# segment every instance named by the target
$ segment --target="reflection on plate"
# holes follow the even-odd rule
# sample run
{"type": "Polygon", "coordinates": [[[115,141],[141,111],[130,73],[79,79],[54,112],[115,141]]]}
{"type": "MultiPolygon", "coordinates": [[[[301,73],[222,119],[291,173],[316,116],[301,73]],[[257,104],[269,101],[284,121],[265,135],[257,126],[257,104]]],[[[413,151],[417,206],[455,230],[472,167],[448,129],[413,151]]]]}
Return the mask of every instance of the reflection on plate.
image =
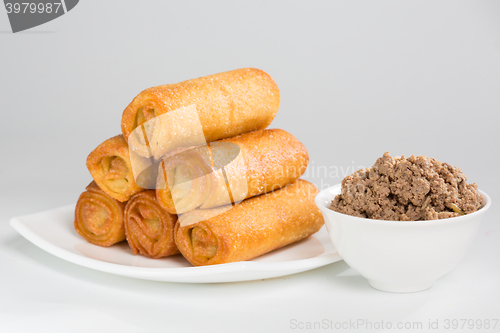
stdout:
{"type": "Polygon", "coordinates": [[[330,241],[325,226],[314,235],[301,241],[249,261],[201,267],[193,267],[180,255],[159,259],[151,259],[141,256],[134,256],[125,241],[105,249],[86,242],[77,234],[73,227],[74,211],[74,204],[56,209],[31,215],[13,218],[10,223],[12,227],[32,243],[52,254],[63,259],[82,266],[118,275],[149,280],[172,282],[205,283],[244,281],[276,277],[302,272],[316,268],[341,260],[339,255],[330,241]]]}

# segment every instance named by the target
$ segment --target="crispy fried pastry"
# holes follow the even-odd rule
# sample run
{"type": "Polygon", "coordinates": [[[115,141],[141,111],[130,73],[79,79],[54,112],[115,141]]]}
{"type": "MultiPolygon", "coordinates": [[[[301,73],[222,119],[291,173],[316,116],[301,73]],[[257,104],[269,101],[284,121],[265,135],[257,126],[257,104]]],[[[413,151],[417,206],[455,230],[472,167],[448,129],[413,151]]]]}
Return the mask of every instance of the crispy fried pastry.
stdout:
{"type": "Polygon", "coordinates": [[[174,240],[174,227],[177,221],[177,216],[168,213],[161,208],[156,199],[154,190],[147,190],[134,195],[128,202],[125,208],[125,228],[127,241],[134,254],[139,254],[152,258],[159,258],[168,256],[179,253],[174,240]]]}
{"type": "Polygon", "coordinates": [[[208,145],[185,150],[166,156],[160,165],[156,193],[158,201],[167,212],[181,214],[197,208],[207,209],[235,202],[278,189],[297,180],[304,172],[308,163],[308,153],[305,147],[291,134],[281,129],[267,129],[248,133],[232,138],[213,142],[208,145]]]}
{"type": "Polygon", "coordinates": [[[95,182],[92,182],[87,186],[86,191],[81,194],[76,204],[74,226],[76,231],[89,242],[96,245],[106,247],[125,240],[125,232],[123,222],[124,210],[125,204],[116,200],[108,195],[97,186],[95,182]]]}
{"type": "Polygon", "coordinates": [[[248,132],[266,128],[272,121],[278,110],[280,102],[280,94],[277,86],[273,79],[264,71],[252,68],[245,68],[221,73],[173,84],[162,85],[144,90],[138,95],[134,99],[123,112],[121,125],[123,135],[133,150],[142,156],[160,158],[167,153],[180,146],[184,147],[200,144],[191,142],[197,130],[197,126],[202,124],[198,134],[209,142],[231,137],[248,132]],[[164,119],[160,116],[173,111],[179,111],[183,112],[180,116],[164,119]],[[190,107],[196,108],[194,113],[188,113],[190,107]],[[185,120],[193,114],[196,116],[192,119],[185,120]],[[140,127],[137,132],[133,130],[140,127]]]}
{"type": "Polygon", "coordinates": [[[304,180],[297,180],[296,182],[278,190],[248,199],[219,215],[214,216],[213,211],[221,208],[205,210],[193,210],[183,215],[182,221],[177,224],[175,232],[175,241],[182,255],[195,266],[219,264],[247,260],[254,258],[312,235],[319,230],[324,223],[322,215],[314,202],[314,198],[318,191],[314,185],[304,180]],[[203,220],[204,213],[213,217],[203,220]],[[192,224],[190,220],[197,221],[192,224]]]}
{"type": "Polygon", "coordinates": [[[118,135],[107,140],[102,143],[89,154],[86,164],[94,180],[100,188],[110,196],[121,202],[125,202],[133,195],[143,190],[142,188],[137,185],[134,179],[128,145],[122,135],[118,135]]]}

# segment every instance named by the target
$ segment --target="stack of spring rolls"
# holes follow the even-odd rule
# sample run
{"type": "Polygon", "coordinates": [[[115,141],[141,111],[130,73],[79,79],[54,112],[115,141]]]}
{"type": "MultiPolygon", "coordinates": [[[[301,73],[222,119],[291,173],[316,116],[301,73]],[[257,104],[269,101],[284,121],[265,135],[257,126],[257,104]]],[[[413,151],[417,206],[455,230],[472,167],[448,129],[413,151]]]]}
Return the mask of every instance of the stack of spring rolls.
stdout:
{"type": "Polygon", "coordinates": [[[192,264],[197,266],[227,263],[251,259],[305,238],[317,232],[324,223],[321,213],[313,202],[318,191],[314,185],[298,178],[304,173],[309,159],[307,150],[293,135],[281,129],[267,129],[278,111],[280,100],[279,88],[268,74],[258,69],[245,68],[178,83],[149,88],[140,93],[123,112],[121,123],[122,133],[103,142],[88,155],[87,166],[93,179],[79,198],[76,206],[74,226],[77,232],[90,243],[105,247],[127,240],[133,253],[153,258],[163,258],[180,253],[192,264]],[[193,144],[193,130],[187,124],[194,123],[185,109],[195,110],[194,114],[206,143],[193,144]],[[136,160],[137,156],[151,162],[147,182],[140,181],[136,160]],[[162,117],[176,114],[177,118],[162,117]]]}

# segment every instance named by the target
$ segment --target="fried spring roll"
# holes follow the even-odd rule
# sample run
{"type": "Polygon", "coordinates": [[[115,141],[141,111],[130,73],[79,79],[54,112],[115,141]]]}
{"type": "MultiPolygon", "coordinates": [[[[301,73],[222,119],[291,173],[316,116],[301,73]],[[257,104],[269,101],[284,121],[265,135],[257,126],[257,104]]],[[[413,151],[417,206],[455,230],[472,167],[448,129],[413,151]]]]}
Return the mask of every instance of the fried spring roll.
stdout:
{"type": "Polygon", "coordinates": [[[137,185],[135,181],[131,163],[128,145],[122,135],[118,135],[107,140],[102,143],[89,154],[86,161],[87,167],[91,174],[94,180],[100,188],[110,196],[121,202],[125,202],[133,195],[143,190],[142,188],[137,185]]]}
{"type": "Polygon", "coordinates": [[[127,203],[125,210],[125,228],[127,241],[134,254],[139,254],[152,258],[159,258],[168,256],[179,253],[174,240],[174,227],[177,221],[177,216],[165,212],[160,206],[156,200],[154,190],[147,190],[134,195],[127,203]]]}
{"type": "Polygon", "coordinates": [[[308,153],[304,145],[288,132],[280,129],[266,129],[240,135],[240,136],[211,143],[210,145],[190,149],[165,157],[160,165],[156,193],[158,201],[163,208],[171,213],[181,214],[197,208],[205,209],[219,206],[238,201],[278,189],[297,180],[306,170],[308,162],[308,153]]]}
{"type": "Polygon", "coordinates": [[[86,191],[81,194],[76,204],[74,226],[76,231],[89,242],[99,246],[108,247],[114,244],[125,240],[125,232],[123,222],[124,210],[125,204],[116,200],[108,195],[97,186],[95,182],[92,182],[87,186],[86,191]]]}
{"type": "Polygon", "coordinates": [[[264,71],[252,68],[245,68],[221,73],[173,84],[162,85],[144,90],[138,95],[134,99],[123,112],[121,125],[123,134],[132,149],[142,156],[150,157],[151,151],[155,158],[159,158],[168,152],[179,146],[189,146],[188,144],[182,145],[182,141],[189,142],[196,131],[193,124],[197,119],[191,119],[181,126],[175,126],[174,122],[183,122],[186,116],[155,122],[151,120],[172,111],[183,110],[191,106],[195,107],[194,114],[201,124],[200,135],[210,142],[265,128],[270,124],[278,110],[280,102],[280,94],[277,86],[273,79],[264,71]],[[145,124],[138,132],[133,129],[145,124]],[[185,130],[188,125],[190,130],[185,130]]]}
{"type": "Polygon", "coordinates": [[[184,257],[195,266],[219,264],[247,260],[254,258],[307,237],[318,231],[324,223],[322,215],[314,202],[314,198],[318,191],[314,185],[304,180],[297,181],[281,189],[246,200],[219,215],[203,220],[203,215],[213,210],[195,210],[182,215],[182,221],[177,224],[175,238],[177,246],[184,257]]]}

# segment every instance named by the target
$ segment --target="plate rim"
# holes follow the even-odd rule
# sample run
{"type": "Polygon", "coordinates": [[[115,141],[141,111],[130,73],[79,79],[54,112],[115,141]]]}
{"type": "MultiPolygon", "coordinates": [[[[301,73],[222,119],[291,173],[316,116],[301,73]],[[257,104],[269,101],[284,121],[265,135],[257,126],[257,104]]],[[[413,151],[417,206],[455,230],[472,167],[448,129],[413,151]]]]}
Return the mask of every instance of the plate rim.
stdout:
{"type": "MultiPolygon", "coordinates": [[[[117,275],[139,278],[189,278],[205,276],[211,276],[223,274],[248,271],[250,273],[259,272],[276,273],[283,272],[282,276],[298,273],[317,268],[342,260],[338,252],[322,254],[312,258],[293,260],[289,261],[263,262],[242,261],[215,265],[171,268],[165,267],[138,267],[125,265],[102,261],[96,259],[73,253],[50,242],[41,237],[29,227],[23,219],[35,217],[37,215],[53,212],[59,210],[67,210],[76,205],[72,204],[32,214],[14,217],[9,222],[11,227],[27,240],[39,248],[59,258],[77,265],[104,272],[117,275]],[[286,273],[291,270],[295,273],[286,273]]],[[[260,279],[261,278],[253,278],[249,276],[249,280],[233,280],[236,281],[248,281],[260,279]]],[[[205,282],[194,282],[197,283],[207,283],[205,282]]]]}

